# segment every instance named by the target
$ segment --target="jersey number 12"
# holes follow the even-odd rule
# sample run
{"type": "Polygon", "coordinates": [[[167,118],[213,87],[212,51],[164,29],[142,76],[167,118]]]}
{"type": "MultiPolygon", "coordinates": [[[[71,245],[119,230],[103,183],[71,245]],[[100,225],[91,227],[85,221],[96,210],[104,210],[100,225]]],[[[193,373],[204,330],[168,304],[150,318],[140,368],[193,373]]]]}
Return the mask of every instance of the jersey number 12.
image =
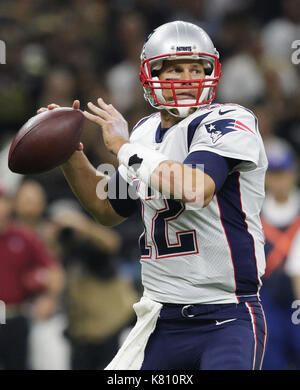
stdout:
{"type": "MultiPolygon", "coordinates": [[[[172,243],[170,242],[169,233],[169,223],[179,218],[179,217],[185,209],[185,207],[182,203],[169,199],[163,199],[164,207],[160,209],[156,210],[152,219],[151,231],[148,231],[145,224],[145,229],[139,240],[141,253],[141,257],[144,259],[149,258],[155,258],[157,259],[198,253],[197,239],[195,230],[180,230],[176,231],[176,241],[172,243]],[[153,245],[148,245],[147,237],[150,233],[153,245]],[[153,246],[155,251],[155,256],[153,253],[153,246]]],[[[144,206],[142,202],[142,217],[144,221],[144,206]]]]}

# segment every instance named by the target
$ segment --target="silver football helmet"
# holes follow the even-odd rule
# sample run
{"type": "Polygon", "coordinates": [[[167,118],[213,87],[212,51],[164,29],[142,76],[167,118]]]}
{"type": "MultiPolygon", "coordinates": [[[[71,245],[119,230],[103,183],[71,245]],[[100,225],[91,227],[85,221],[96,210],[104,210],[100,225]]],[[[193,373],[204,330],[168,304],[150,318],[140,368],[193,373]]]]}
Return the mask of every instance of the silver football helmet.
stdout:
{"type": "Polygon", "coordinates": [[[160,26],[153,31],[148,37],[144,44],[141,56],[141,61],[140,80],[143,86],[145,99],[155,108],[160,110],[165,109],[175,116],[184,118],[202,106],[209,104],[213,101],[221,75],[221,65],[219,61],[219,54],[215,48],[210,38],[204,30],[194,24],[182,21],[174,21],[160,26]],[[159,72],[163,65],[163,60],[192,59],[201,60],[204,67],[205,75],[205,79],[193,79],[191,85],[191,80],[170,79],[166,80],[159,79],[159,72]],[[197,89],[197,95],[195,99],[182,100],[178,99],[176,93],[182,89],[197,89]],[[167,101],[163,96],[163,90],[167,89],[172,90],[173,96],[173,101],[167,101]]]}

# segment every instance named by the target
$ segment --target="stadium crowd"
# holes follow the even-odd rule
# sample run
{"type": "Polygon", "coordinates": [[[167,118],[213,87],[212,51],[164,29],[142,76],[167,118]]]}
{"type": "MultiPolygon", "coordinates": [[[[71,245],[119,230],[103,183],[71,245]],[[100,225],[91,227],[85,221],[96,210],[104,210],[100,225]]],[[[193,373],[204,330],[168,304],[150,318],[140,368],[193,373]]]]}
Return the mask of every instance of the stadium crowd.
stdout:
{"type": "MultiPolygon", "coordinates": [[[[114,104],[128,121],[131,129],[141,117],[153,112],[144,100],[139,78],[139,57],[145,36],[162,23],[175,20],[190,21],[204,28],[212,38],[220,53],[222,76],[215,101],[241,104],[253,111],[259,119],[259,127],[265,143],[272,151],[272,158],[280,160],[281,152],[287,145],[289,152],[285,156],[297,156],[300,152],[300,69],[292,43],[298,40],[300,47],[300,0],[276,0],[269,2],[254,0],[85,0],[48,1],[44,0],[0,0],[0,38],[6,44],[6,64],[0,65],[0,218],[0,242],[3,226],[17,223],[19,228],[34,235],[57,266],[53,292],[46,282],[33,282],[37,275],[30,273],[26,282],[27,293],[7,305],[8,323],[18,315],[29,320],[22,325],[22,321],[11,332],[19,332],[19,326],[29,327],[27,347],[23,346],[26,361],[12,368],[53,369],[93,369],[105,367],[117,349],[121,339],[133,320],[132,305],[142,293],[139,272],[138,236],[142,233],[143,227],[137,216],[112,229],[105,228],[94,222],[79,205],[58,168],[46,173],[29,177],[11,174],[7,167],[7,155],[10,142],[18,130],[41,107],[53,102],[62,106],[71,106],[73,99],[79,99],[83,106],[99,97],[114,104]]],[[[105,149],[99,128],[87,121],[82,140],[86,154],[95,167],[103,163],[110,163],[117,167],[117,160],[105,149]]],[[[268,359],[268,368],[300,368],[300,344],[299,349],[278,366],[268,359]]],[[[283,170],[294,170],[295,176],[292,187],[297,192],[298,174],[295,157],[295,164],[278,166],[283,170]]],[[[0,368],[12,367],[7,356],[2,356],[0,350],[0,368]]],[[[38,270],[48,268],[48,261],[39,260],[38,270]]],[[[300,299],[299,277],[295,290],[294,299],[300,299]]],[[[0,324],[0,346],[5,336],[0,324]]],[[[2,289],[0,300],[6,302],[2,289]]],[[[273,282],[280,289],[280,280],[273,282]]],[[[300,275],[299,265],[295,274],[300,275]]]]}

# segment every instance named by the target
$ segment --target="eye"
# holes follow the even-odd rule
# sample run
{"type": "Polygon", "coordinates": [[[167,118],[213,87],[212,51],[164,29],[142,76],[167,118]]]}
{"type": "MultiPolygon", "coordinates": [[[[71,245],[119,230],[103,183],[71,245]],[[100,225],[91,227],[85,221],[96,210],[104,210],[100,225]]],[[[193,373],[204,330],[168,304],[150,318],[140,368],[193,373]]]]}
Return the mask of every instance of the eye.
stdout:
{"type": "Polygon", "coordinates": [[[193,75],[194,74],[198,74],[196,75],[200,74],[203,74],[203,70],[201,69],[196,68],[192,70],[193,75]]]}

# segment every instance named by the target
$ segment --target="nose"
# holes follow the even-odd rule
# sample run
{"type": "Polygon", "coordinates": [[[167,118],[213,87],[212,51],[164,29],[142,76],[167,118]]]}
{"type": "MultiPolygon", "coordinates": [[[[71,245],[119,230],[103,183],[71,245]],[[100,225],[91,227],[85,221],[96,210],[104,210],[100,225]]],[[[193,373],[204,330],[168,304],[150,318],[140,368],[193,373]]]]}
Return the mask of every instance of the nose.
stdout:
{"type": "MultiPolygon", "coordinates": [[[[181,79],[184,80],[192,80],[193,77],[192,76],[191,71],[190,73],[189,69],[186,69],[182,72],[181,77],[182,75],[181,79]]],[[[182,84],[186,85],[190,85],[191,83],[191,81],[187,81],[189,82],[185,82],[182,84]]]]}

